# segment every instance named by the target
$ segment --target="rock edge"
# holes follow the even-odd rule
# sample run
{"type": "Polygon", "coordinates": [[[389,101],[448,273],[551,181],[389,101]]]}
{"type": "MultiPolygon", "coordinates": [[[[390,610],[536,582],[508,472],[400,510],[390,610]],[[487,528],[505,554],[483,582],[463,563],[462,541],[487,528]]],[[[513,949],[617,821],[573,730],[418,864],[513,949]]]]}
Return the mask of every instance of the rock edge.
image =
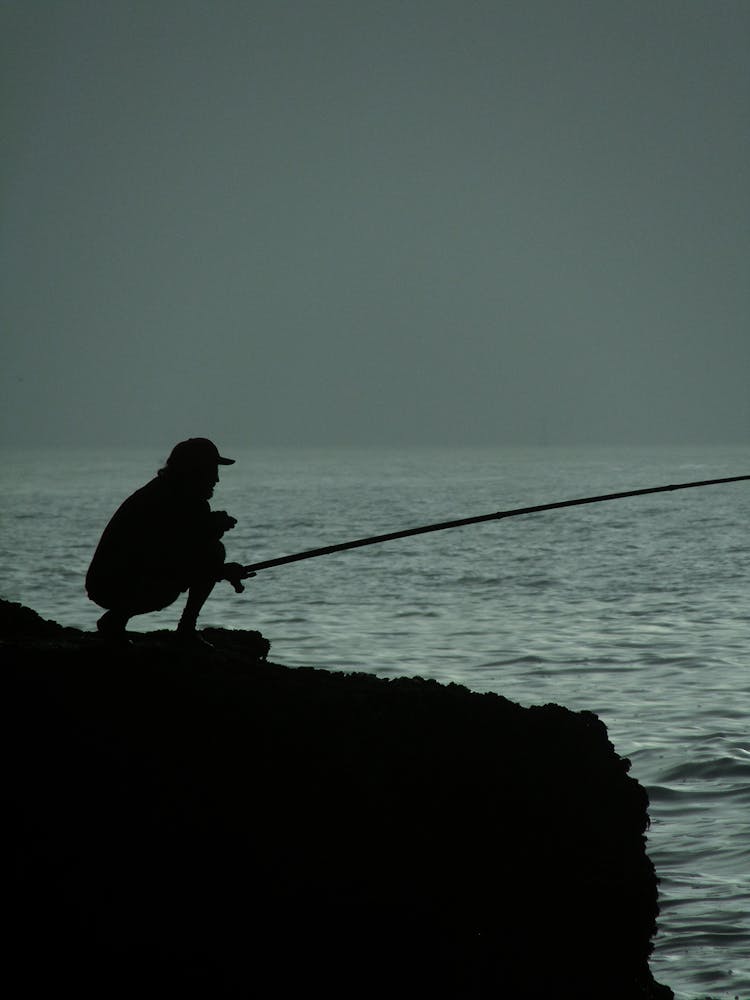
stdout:
{"type": "Polygon", "coordinates": [[[653,981],[648,965],[657,912],[657,878],[645,848],[649,801],[595,715],[550,705],[525,709],[501,697],[416,678],[381,679],[367,674],[288,668],[258,660],[258,634],[210,629],[213,651],[183,649],[168,632],[139,635],[127,649],[107,646],[97,636],[46,622],[29,609],[0,600],[0,632],[5,676],[10,679],[11,819],[17,868],[10,899],[15,929],[12,952],[32,996],[67,983],[80,996],[286,997],[316,991],[332,997],[357,996],[609,1000],[665,1000],[674,994],[653,981]]]}

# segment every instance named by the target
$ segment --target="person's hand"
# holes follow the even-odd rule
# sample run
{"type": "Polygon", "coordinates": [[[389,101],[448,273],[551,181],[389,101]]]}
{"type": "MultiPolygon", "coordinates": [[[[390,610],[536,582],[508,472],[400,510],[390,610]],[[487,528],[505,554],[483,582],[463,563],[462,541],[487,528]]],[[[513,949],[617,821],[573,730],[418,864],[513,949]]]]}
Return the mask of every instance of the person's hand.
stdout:
{"type": "Polygon", "coordinates": [[[211,515],[213,520],[214,526],[219,536],[223,535],[227,531],[231,530],[237,523],[237,519],[231,516],[225,511],[213,511],[211,515]]]}
{"type": "Polygon", "coordinates": [[[240,564],[236,563],[225,563],[223,571],[223,579],[227,580],[233,587],[236,593],[242,593],[245,588],[240,581],[256,576],[254,572],[248,570],[240,564]]]}

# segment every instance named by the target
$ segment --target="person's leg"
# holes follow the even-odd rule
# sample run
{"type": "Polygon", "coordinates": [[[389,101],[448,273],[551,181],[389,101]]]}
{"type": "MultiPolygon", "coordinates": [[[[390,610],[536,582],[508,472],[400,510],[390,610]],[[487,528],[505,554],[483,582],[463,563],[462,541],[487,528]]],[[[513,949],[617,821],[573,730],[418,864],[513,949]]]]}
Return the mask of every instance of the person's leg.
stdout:
{"type": "Polygon", "coordinates": [[[94,591],[89,589],[89,597],[101,607],[106,608],[105,612],[97,622],[97,631],[108,639],[124,640],[126,636],[126,628],[129,620],[136,615],[163,610],[175,602],[185,587],[174,581],[143,578],[137,581],[129,581],[130,585],[126,589],[120,580],[117,587],[111,586],[94,591]]]}
{"type": "Polygon", "coordinates": [[[101,616],[97,622],[97,629],[99,633],[107,637],[117,638],[125,636],[126,628],[130,615],[119,609],[109,609],[101,616]]]}
{"type": "Polygon", "coordinates": [[[210,595],[217,581],[225,560],[225,550],[222,543],[218,542],[210,550],[196,573],[188,591],[187,601],[178,625],[178,631],[184,636],[189,636],[195,633],[198,617],[206,601],[210,595]]]}
{"type": "Polygon", "coordinates": [[[123,596],[113,582],[108,580],[102,581],[94,576],[90,568],[86,578],[86,589],[89,599],[100,607],[105,609],[105,613],[97,620],[97,629],[103,636],[124,636],[127,623],[129,616],[123,608],[123,596]]]}
{"type": "Polygon", "coordinates": [[[187,600],[178,625],[178,632],[195,632],[198,617],[202,608],[213,589],[215,581],[211,579],[202,579],[189,587],[187,600]]]}

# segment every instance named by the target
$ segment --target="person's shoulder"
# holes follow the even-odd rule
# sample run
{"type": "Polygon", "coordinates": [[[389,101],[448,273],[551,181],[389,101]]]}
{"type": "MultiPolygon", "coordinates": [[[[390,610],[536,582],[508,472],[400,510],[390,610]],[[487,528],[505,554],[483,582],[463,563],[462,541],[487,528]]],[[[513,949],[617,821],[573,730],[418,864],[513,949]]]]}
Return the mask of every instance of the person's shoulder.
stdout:
{"type": "Polygon", "coordinates": [[[139,488],[126,499],[121,506],[120,510],[128,511],[132,512],[150,507],[156,505],[165,501],[166,497],[164,485],[158,477],[156,477],[139,488]]]}

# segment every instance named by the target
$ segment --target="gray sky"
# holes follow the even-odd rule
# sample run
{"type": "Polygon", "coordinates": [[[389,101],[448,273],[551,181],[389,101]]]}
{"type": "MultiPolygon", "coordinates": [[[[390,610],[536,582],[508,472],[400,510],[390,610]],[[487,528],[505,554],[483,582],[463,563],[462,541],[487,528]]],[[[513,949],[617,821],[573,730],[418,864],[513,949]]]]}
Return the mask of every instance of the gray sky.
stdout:
{"type": "Polygon", "coordinates": [[[550,2],[410,0],[205,0],[0,0],[0,46],[3,104],[0,392],[0,442],[24,444],[148,444],[204,433],[227,445],[373,443],[741,442],[750,440],[750,113],[750,4],[744,0],[554,0],[550,2]]]}

